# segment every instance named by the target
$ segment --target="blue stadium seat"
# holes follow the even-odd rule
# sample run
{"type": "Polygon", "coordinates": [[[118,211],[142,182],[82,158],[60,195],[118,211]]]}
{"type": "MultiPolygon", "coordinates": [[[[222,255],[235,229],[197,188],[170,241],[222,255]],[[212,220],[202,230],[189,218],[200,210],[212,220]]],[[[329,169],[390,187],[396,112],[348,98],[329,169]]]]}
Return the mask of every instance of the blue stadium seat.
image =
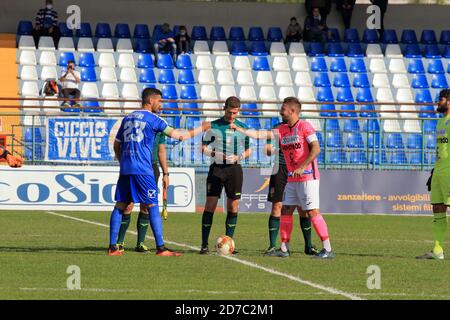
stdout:
{"type": "Polygon", "coordinates": [[[179,71],[178,78],[178,83],[181,84],[195,84],[196,82],[195,77],[192,70],[187,69],[187,70],[182,69],[182,70],[179,71]]]}
{"type": "Polygon", "coordinates": [[[409,163],[414,165],[427,164],[428,162],[426,156],[420,151],[416,152],[413,152],[409,155],[410,157],[409,163]]]}
{"type": "Polygon", "coordinates": [[[145,24],[136,24],[134,30],[133,36],[134,38],[143,39],[150,39],[150,32],[148,26],[145,24]]]}
{"type": "Polygon", "coordinates": [[[34,131],[32,127],[26,127],[25,133],[24,136],[24,142],[28,143],[33,142],[33,131],[34,133],[34,142],[42,142],[42,137],[41,128],[35,127],[34,126],[34,131]]]}
{"type": "Polygon", "coordinates": [[[343,140],[342,135],[340,131],[328,131],[326,135],[326,146],[332,148],[342,148],[343,146],[343,140]]]}
{"type": "Polygon", "coordinates": [[[245,41],[245,37],[244,32],[242,27],[234,26],[232,26],[229,31],[229,34],[228,39],[231,41],[245,41]]]}
{"type": "Polygon", "coordinates": [[[204,41],[208,40],[206,28],[203,26],[193,26],[191,34],[191,37],[192,41],[196,41],[199,40],[204,41]]]}
{"type": "Polygon", "coordinates": [[[353,102],[354,100],[351,88],[347,87],[339,87],[336,94],[336,100],[339,102],[353,102]]]}
{"type": "MultiPolygon", "coordinates": [[[[325,129],[330,132],[335,131],[339,131],[340,129],[340,127],[338,119],[337,119],[327,118],[329,119],[325,119],[325,129]]],[[[328,105],[331,106],[334,108],[334,105],[328,105]]]]}
{"type": "Polygon", "coordinates": [[[402,136],[400,133],[386,133],[386,139],[385,144],[386,148],[393,149],[403,149],[404,147],[402,136]]]}
{"type": "Polygon", "coordinates": [[[149,39],[135,39],[135,52],[140,53],[151,53],[152,51],[152,47],[151,40],[149,39]]]}
{"type": "Polygon", "coordinates": [[[192,129],[198,127],[201,123],[201,118],[199,117],[186,117],[185,126],[186,129],[192,129]]]}
{"type": "Polygon", "coordinates": [[[158,89],[156,85],[157,84],[152,83],[154,84],[150,83],[144,83],[142,86],[142,90],[145,90],[143,89],[149,88],[158,89]]]}
{"type": "MultiPolygon", "coordinates": [[[[355,119],[344,119],[343,122],[343,131],[346,132],[360,132],[361,130],[359,123],[359,121],[355,119]]],[[[345,106],[341,106],[341,110],[344,110],[343,107],[347,108],[345,109],[349,111],[352,106],[354,111],[354,106],[352,105],[347,105],[345,106]]],[[[357,116],[356,113],[341,113],[341,117],[344,114],[354,115],[355,118],[357,116]]]]}
{"type": "Polygon", "coordinates": [[[154,39],[156,34],[156,36],[159,35],[162,31],[162,25],[160,24],[155,24],[152,32],[152,36],[154,39]]]}
{"type": "Polygon", "coordinates": [[[318,72],[315,74],[314,81],[314,86],[317,87],[330,87],[331,85],[327,72],[318,72]]]}
{"type": "Polygon", "coordinates": [[[365,29],[363,35],[362,42],[365,43],[379,43],[379,39],[377,30],[375,29],[365,29]]]}
{"type": "Polygon", "coordinates": [[[157,64],[157,68],[162,69],[173,69],[174,67],[174,63],[171,55],[169,54],[158,54],[157,64]]]}
{"type": "MultiPolygon", "coordinates": [[[[360,108],[360,117],[366,118],[377,117],[378,115],[378,114],[374,112],[369,112],[371,111],[375,111],[375,106],[371,104],[367,104],[369,105],[362,105],[360,108]]],[[[378,124],[374,124],[371,122],[365,122],[364,124],[370,132],[370,128],[373,128],[372,125],[376,126],[378,124]]]]}
{"type": "Polygon", "coordinates": [[[241,111],[241,114],[244,115],[259,115],[259,113],[257,110],[257,104],[253,103],[249,103],[251,104],[242,104],[241,109],[243,109],[246,111],[241,111]]]}
{"type": "Polygon", "coordinates": [[[443,45],[450,45],[450,30],[444,30],[441,32],[440,39],[439,43],[443,45]]]}
{"type": "Polygon", "coordinates": [[[79,61],[78,65],[81,67],[89,67],[87,68],[95,67],[96,65],[93,54],[89,52],[81,52],[79,56],[79,61]]]}
{"type": "Polygon", "coordinates": [[[174,100],[178,99],[178,95],[177,90],[175,85],[163,85],[161,90],[163,99],[169,99],[174,100]]]}
{"type": "Polygon", "coordinates": [[[180,98],[183,99],[198,99],[198,97],[195,86],[191,85],[183,85],[182,87],[181,85],[180,98]]]}
{"type": "Polygon", "coordinates": [[[140,68],[154,68],[154,64],[152,56],[150,53],[142,53],[138,55],[137,67],[140,68]]]}
{"type": "Polygon", "coordinates": [[[73,30],[69,29],[66,22],[59,22],[58,25],[59,29],[59,33],[60,37],[73,37],[73,30]]]}
{"type": "Polygon", "coordinates": [[[427,133],[434,133],[436,132],[437,120],[426,120],[428,121],[424,121],[424,132],[427,133]]]}
{"type": "Polygon", "coordinates": [[[369,133],[368,136],[367,145],[369,149],[376,149],[381,147],[381,138],[380,133],[369,133]]]}
{"type": "Polygon", "coordinates": [[[401,38],[401,43],[404,44],[416,44],[418,43],[416,34],[414,30],[410,29],[407,29],[403,30],[401,38]]]}
{"type": "Polygon", "coordinates": [[[367,73],[367,71],[364,60],[363,58],[350,58],[350,66],[349,68],[350,72],[355,73],[367,73]]]}
{"type": "Polygon", "coordinates": [[[173,70],[169,69],[161,69],[159,75],[159,77],[158,82],[164,84],[175,84],[176,82],[173,70]]]}
{"type": "Polygon", "coordinates": [[[347,56],[350,57],[364,57],[364,53],[360,44],[361,43],[351,43],[348,45],[347,56]]]}
{"type": "Polygon", "coordinates": [[[316,135],[319,142],[320,147],[323,147],[324,146],[323,141],[323,137],[322,132],[316,132],[316,135]]]}
{"type": "Polygon", "coordinates": [[[407,148],[410,149],[422,149],[422,134],[409,134],[408,138],[407,139],[407,148]]]}
{"type": "Polygon", "coordinates": [[[311,66],[311,71],[316,72],[327,72],[328,70],[325,59],[322,57],[315,57],[310,60],[311,66]]]}
{"type": "Polygon", "coordinates": [[[429,88],[429,85],[427,79],[426,74],[415,74],[412,76],[411,83],[411,87],[417,89],[429,88]]]}
{"type": "Polygon", "coordinates": [[[398,40],[396,32],[394,29],[385,29],[381,37],[380,41],[385,44],[397,44],[398,42],[398,40]]]}
{"type": "Polygon", "coordinates": [[[336,73],[333,82],[333,86],[338,87],[350,87],[351,85],[348,76],[346,72],[338,72],[340,73],[336,73]]]}
{"type": "Polygon", "coordinates": [[[364,148],[364,144],[363,139],[361,133],[357,132],[352,132],[354,133],[348,133],[347,137],[347,141],[346,146],[349,148],[364,148]]]}
{"type": "Polygon", "coordinates": [[[174,36],[175,36],[179,34],[180,25],[174,25],[172,29],[174,36]]]}
{"type": "Polygon", "coordinates": [[[256,56],[254,61],[253,64],[252,69],[258,71],[270,71],[270,66],[267,57],[260,56],[256,56]]]}
{"type": "MultiPolygon", "coordinates": [[[[164,118],[171,127],[176,128],[180,128],[180,117],[176,116],[171,116],[173,117],[168,116],[170,117],[164,117],[164,118]]],[[[178,143],[179,142],[174,139],[172,140],[175,140],[174,143],[178,143]]],[[[168,142],[170,139],[169,137],[168,142]]]]}
{"type": "Polygon", "coordinates": [[[17,35],[33,35],[33,25],[31,21],[26,20],[23,20],[19,21],[17,29],[17,35]]]}
{"type": "Polygon", "coordinates": [[[210,31],[210,40],[213,41],[225,41],[227,40],[225,31],[223,27],[221,26],[213,26],[210,31]]]}
{"type": "Polygon", "coordinates": [[[321,165],[325,163],[325,153],[323,152],[321,152],[318,156],[317,158],[319,166],[320,165],[321,165]]]}
{"type": "Polygon", "coordinates": [[[187,110],[183,110],[182,113],[183,114],[197,115],[201,114],[201,111],[200,111],[197,103],[183,103],[182,106],[183,109],[189,109],[187,110]]]}
{"type": "Polygon", "coordinates": [[[283,37],[281,28],[277,27],[271,27],[268,29],[267,40],[270,42],[278,42],[283,41],[283,37]]]}
{"type": "Polygon", "coordinates": [[[84,67],[82,68],[81,69],[81,81],[90,82],[96,82],[97,80],[95,69],[96,68],[90,67],[84,67]]]}
{"type": "Polygon", "coordinates": [[[176,68],[179,69],[187,69],[191,70],[193,69],[193,65],[190,56],[186,54],[181,54],[183,55],[179,55],[176,62],[176,68]]]}
{"type": "Polygon", "coordinates": [[[351,165],[352,164],[365,164],[367,163],[367,159],[365,151],[361,150],[356,150],[358,151],[351,151],[349,157],[351,165]]]}
{"type": "Polygon", "coordinates": [[[307,51],[309,56],[324,56],[325,52],[325,49],[323,44],[319,42],[310,42],[307,51]]]}
{"type": "Polygon", "coordinates": [[[261,27],[256,27],[254,26],[249,28],[248,39],[250,41],[264,41],[264,35],[263,31],[261,27]]]}
{"type": "Polygon", "coordinates": [[[343,164],[347,163],[346,154],[344,151],[340,150],[338,151],[333,151],[329,153],[328,162],[331,164],[343,164]]]}
{"type": "Polygon", "coordinates": [[[415,102],[418,103],[432,103],[433,101],[431,94],[429,90],[416,90],[415,98],[415,102]]]}
{"type": "Polygon", "coordinates": [[[425,69],[423,63],[421,59],[411,59],[409,63],[407,69],[408,73],[418,74],[422,74],[425,73],[425,69]]]}
{"type": "Polygon", "coordinates": [[[327,41],[333,43],[337,43],[341,42],[341,38],[339,32],[340,31],[336,28],[329,28],[328,30],[331,35],[331,36],[328,37],[327,41]]]}
{"type": "Polygon", "coordinates": [[[441,74],[445,73],[444,67],[442,63],[441,59],[432,59],[428,60],[428,65],[427,72],[433,74],[441,74]]]}
{"type": "Polygon", "coordinates": [[[434,134],[429,134],[425,135],[425,147],[428,149],[435,150],[436,148],[436,138],[434,134]]]}
{"type": "Polygon", "coordinates": [[[335,43],[329,43],[328,48],[328,56],[333,57],[343,57],[344,55],[344,50],[342,47],[341,43],[337,42],[335,43]]]}
{"type": "Polygon", "coordinates": [[[397,164],[399,165],[408,163],[405,151],[403,150],[397,150],[392,153],[390,161],[391,164],[397,164]]]}
{"type": "Polygon", "coordinates": [[[357,88],[370,88],[370,84],[367,73],[356,73],[353,80],[353,86],[357,88]]]}
{"type": "Polygon", "coordinates": [[[369,162],[374,165],[387,164],[388,161],[387,160],[386,152],[383,150],[379,151],[379,150],[374,151],[376,152],[369,152],[369,162]]]}
{"type": "Polygon", "coordinates": [[[407,44],[404,49],[403,52],[404,56],[407,58],[421,58],[422,56],[420,48],[418,44],[407,44]]]}
{"type": "Polygon", "coordinates": [[[448,83],[445,74],[433,74],[431,77],[431,87],[434,88],[442,88],[442,89],[450,87],[448,85],[448,83]]]}
{"type": "MultiPolygon", "coordinates": [[[[363,125],[363,131],[366,132],[378,132],[380,131],[380,127],[379,122],[377,119],[369,119],[365,121],[363,125]]],[[[371,117],[377,117],[375,116],[377,115],[373,116],[371,117]]],[[[373,113],[372,113],[370,114],[375,114],[373,113]]]]}
{"type": "Polygon", "coordinates": [[[115,25],[114,37],[117,38],[131,38],[131,35],[129,25],[125,23],[119,23],[115,25]]]}
{"type": "Polygon", "coordinates": [[[95,37],[98,38],[111,38],[112,36],[110,25],[107,23],[97,23],[95,33],[95,37]]]}
{"type": "MultiPolygon", "coordinates": [[[[331,58],[330,71],[333,72],[347,72],[347,67],[344,58],[333,58],[332,60],[331,58]]],[[[326,71],[326,69],[325,70],[322,71],[326,71]]],[[[326,67],[326,63],[325,66],[326,67]]]]}
{"type": "MultiPolygon", "coordinates": [[[[337,113],[332,111],[335,111],[335,105],[329,104],[323,104],[319,106],[321,111],[320,114],[321,117],[336,117],[337,115],[337,113]]],[[[327,119],[327,121],[329,120],[331,119],[327,119]]]]}
{"type": "Polygon", "coordinates": [[[84,101],[82,104],[82,106],[84,106],[83,112],[90,113],[98,113],[103,112],[102,108],[100,108],[100,105],[98,101],[84,101]]]}
{"type": "Polygon", "coordinates": [[[358,30],[354,28],[349,28],[351,29],[346,29],[344,33],[344,42],[351,43],[358,43],[360,42],[358,30]]]}
{"type": "Polygon", "coordinates": [[[420,42],[423,44],[437,44],[437,41],[436,36],[434,30],[423,30],[421,36],[420,42]]]}
{"type": "Polygon", "coordinates": [[[234,41],[233,43],[232,41],[230,53],[233,55],[248,55],[248,49],[246,43],[243,41],[234,41]]]}
{"type": "MultiPolygon", "coordinates": [[[[178,104],[173,102],[167,102],[163,104],[163,109],[162,114],[180,114],[180,111],[178,107],[178,104]],[[168,109],[172,109],[173,110],[168,110],[168,109]]],[[[170,98],[165,98],[168,99],[170,98]]]]}
{"type": "MultiPolygon", "coordinates": [[[[444,58],[449,59],[450,59],[450,45],[446,45],[444,49],[443,56],[444,58]]],[[[449,65],[449,71],[450,69],[450,63],[449,65]]]]}
{"type": "Polygon", "coordinates": [[[433,44],[429,45],[426,45],[425,48],[425,52],[424,56],[427,58],[440,58],[442,57],[441,53],[437,44],[433,44]]]}
{"type": "Polygon", "coordinates": [[[317,101],[322,102],[330,102],[334,101],[334,99],[332,91],[330,87],[319,87],[317,91],[317,95],[316,97],[317,101]]]}
{"type": "Polygon", "coordinates": [[[144,83],[156,83],[156,78],[153,69],[149,68],[142,68],[144,69],[140,69],[139,82],[144,83]]]}
{"type": "Polygon", "coordinates": [[[75,61],[74,53],[70,52],[61,52],[59,56],[59,66],[67,66],[69,60],[70,61],[75,61]]]}
{"type": "Polygon", "coordinates": [[[268,55],[268,51],[266,46],[264,42],[260,41],[255,41],[257,42],[252,42],[250,51],[252,56],[266,56],[268,55]]]}
{"type": "MultiPolygon", "coordinates": [[[[436,118],[436,114],[433,112],[435,111],[433,106],[431,105],[427,105],[423,106],[420,106],[419,109],[420,112],[419,115],[420,118],[436,118]]],[[[429,121],[424,121],[427,122],[429,121]]]]}
{"type": "Polygon", "coordinates": [[[244,121],[243,121],[250,129],[254,129],[257,130],[261,129],[261,125],[259,119],[257,118],[244,118],[244,121]]]}
{"type": "Polygon", "coordinates": [[[356,99],[357,102],[374,102],[374,99],[370,88],[368,87],[362,87],[364,88],[360,88],[357,90],[356,99]]]}
{"type": "Polygon", "coordinates": [[[77,29],[76,34],[77,37],[92,37],[92,30],[90,24],[90,23],[85,22],[81,22],[80,27],[80,29],[77,29]]]}

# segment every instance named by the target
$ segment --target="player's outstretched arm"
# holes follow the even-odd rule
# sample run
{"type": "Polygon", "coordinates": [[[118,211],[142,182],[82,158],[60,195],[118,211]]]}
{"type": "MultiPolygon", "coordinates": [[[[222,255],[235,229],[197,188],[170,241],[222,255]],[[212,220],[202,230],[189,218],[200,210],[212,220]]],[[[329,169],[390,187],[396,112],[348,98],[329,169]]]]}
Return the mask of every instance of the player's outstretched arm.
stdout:
{"type": "Polygon", "coordinates": [[[190,130],[176,129],[173,128],[168,126],[163,132],[166,135],[172,138],[180,141],[187,140],[201,133],[210,129],[211,127],[210,122],[209,122],[204,121],[202,125],[196,128],[190,130]]]}
{"type": "Polygon", "coordinates": [[[23,159],[19,156],[14,156],[8,151],[4,148],[0,146],[0,159],[5,159],[9,166],[15,168],[21,167],[23,164],[23,159]]]}
{"type": "Polygon", "coordinates": [[[231,123],[230,126],[231,129],[238,131],[242,133],[251,138],[256,139],[262,140],[267,139],[273,139],[274,135],[272,131],[273,130],[262,130],[246,129],[238,126],[234,123],[231,123]]]}

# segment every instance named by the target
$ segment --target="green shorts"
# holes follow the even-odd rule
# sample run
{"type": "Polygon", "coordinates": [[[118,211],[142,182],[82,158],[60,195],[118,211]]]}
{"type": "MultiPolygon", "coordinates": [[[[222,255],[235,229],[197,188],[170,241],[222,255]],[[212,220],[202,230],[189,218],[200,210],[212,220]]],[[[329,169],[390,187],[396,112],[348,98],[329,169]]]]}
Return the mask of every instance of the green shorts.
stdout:
{"type": "Polygon", "coordinates": [[[431,185],[431,203],[434,204],[441,204],[450,205],[450,175],[446,176],[441,176],[434,174],[432,178],[431,185]]]}

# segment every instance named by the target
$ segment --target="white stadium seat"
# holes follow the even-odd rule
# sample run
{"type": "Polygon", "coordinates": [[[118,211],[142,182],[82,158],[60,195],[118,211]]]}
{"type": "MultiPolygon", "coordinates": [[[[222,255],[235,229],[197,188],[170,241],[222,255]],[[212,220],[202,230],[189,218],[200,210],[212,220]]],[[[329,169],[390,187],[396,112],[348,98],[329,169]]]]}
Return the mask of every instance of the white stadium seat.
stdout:
{"type": "Polygon", "coordinates": [[[113,44],[111,39],[109,38],[99,38],[97,42],[97,51],[100,52],[114,52],[113,44]]]}
{"type": "MultiPolygon", "coordinates": [[[[277,99],[275,91],[273,87],[274,86],[264,86],[260,88],[259,95],[259,99],[265,101],[277,101],[277,99]]],[[[276,103],[272,103],[268,102],[270,103],[263,103],[261,107],[263,110],[263,115],[266,116],[274,117],[279,115],[279,111],[265,111],[268,110],[277,110],[278,108],[276,103]]]]}
{"type": "Polygon", "coordinates": [[[225,85],[220,87],[219,96],[221,100],[226,100],[228,97],[233,96],[237,96],[236,90],[234,84],[233,86],[229,85],[225,85]]]}
{"type": "Polygon", "coordinates": [[[22,35],[19,40],[18,47],[20,49],[36,50],[36,48],[33,36],[26,35],[22,35]]]}
{"type": "Polygon", "coordinates": [[[292,70],[297,72],[300,71],[305,72],[310,70],[310,67],[308,61],[306,57],[294,57],[292,61],[292,70]]]}
{"type": "Polygon", "coordinates": [[[105,112],[111,114],[118,114],[122,113],[121,106],[120,107],[120,102],[112,101],[105,101],[104,104],[104,108],[112,108],[110,109],[105,109],[105,112]]]}
{"type": "Polygon", "coordinates": [[[201,84],[205,85],[208,84],[214,85],[215,84],[215,80],[214,75],[212,70],[199,70],[198,76],[197,79],[198,83],[201,84]]]}
{"type": "Polygon", "coordinates": [[[275,82],[277,86],[291,86],[293,85],[293,81],[290,72],[282,71],[278,72],[276,74],[275,82]]]}
{"type": "Polygon", "coordinates": [[[127,53],[122,53],[119,55],[118,62],[118,67],[122,67],[120,68],[126,67],[130,67],[134,68],[135,67],[135,63],[134,59],[133,54],[127,53]]]}
{"type": "Polygon", "coordinates": [[[285,46],[283,42],[272,42],[270,46],[270,55],[273,56],[287,56],[287,54],[285,46]]]}
{"type": "Polygon", "coordinates": [[[30,96],[35,97],[39,96],[39,89],[36,81],[24,81],[21,86],[19,94],[23,96],[30,96]]]}
{"type": "Polygon", "coordinates": [[[52,113],[59,111],[59,108],[56,107],[60,107],[62,103],[62,101],[54,100],[54,98],[52,99],[45,99],[42,106],[42,110],[45,112],[54,112],[52,113]]]}
{"type": "MultiPolygon", "coordinates": [[[[99,56],[98,61],[98,65],[101,67],[115,67],[116,65],[115,59],[113,53],[100,53],[99,56]]],[[[134,61],[133,59],[133,63],[134,65],[134,61]]]]}
{"type": "Polygon", "coordinates": [[[122,38],[117,40],[116,51],[120,53],[132,53],[133,51],[133,47],[130,39],[126,38],[122,38]]]}
{"type": "Polygon", "coordinates": [[[295,97],[295,92],[293,87],[288,87],[282,86],[284,87],[280,87],[278,91],[278,95],[277,96],[279,100],[282,100],[286,98],[287,97],[295,97]]]}
{"type": "Polygon", "coordinates": [[[375,73],[386,73],[387,71],[384,59],[380,58],[372,58],[371,60],[370,58],[369,68],[370,72],[375,73]]]}
{"type": "Polygon", "coordinates": [[[233,75],[231,71],[227,70],[221,70],[217,72],[217,83],[220,85],[234,85],[235,83],[233,75]]]}
{"type": "Polygon", "coordinates": [[[280,56],[276,56],[273,58],[272,65],[272,69],[275,71],[291,71],[287,57],[280,56]]]}
{"type": "Polygon", "coordinates": [[[210,50],[207,41],[195,41],[194,48],[193,47],[194,53],[194,54],[205,55],[205,54],[208,55],[210,54],[210,50]]]}
{"type": "Polygon", "coordinates": [[[300,101],[316,101],[314,91],[312,87],[299,87],[298,90],[297,97],[298,97],[300,101]]]}
{"type": "Polygon", "coordinates": [[[98,98],[99,96],[98,88],[96,83],[88,82],[85,83],[84,82],[81,90],[81,93],[82,97],[87,98],[98,98]]]}
{"type": "Polygon", "coordinates": [[[378,102],[394,102],[394,100],[391,89],[387,88],[379,88],[376,92],[376,97],[375,97],[378,102]]]}
{"type": "Polygon", "coordinates": [[[100,71],[100,80],[103,82],[117,82],[117,76],[115,70],[115,68],[109,67],[102,67],[100,71]]]}
{"type": "Polygon", "coordinates": [[[102,97],[105,98],[119,98],[119,91],[117,85],[114,83],[104,83],[102,87],[101,94],[102,97]]]}
{"type": "Polygon", "coordinates": [[[312,87],[313,85],[310,74],[309,72],[296,72],[294,81],[296,86],[305,86],[312,87]]]}
{"type": "Polygon", "coordinates": [[[231,70],[232,68],[231,62],[229,56],[217,56],[215,57],[214,66],[216,70],[231,70]]]}
{"type": "Polygon", "coordinates": [[[36,55],[34,50],[21,50],[19,56],[18,63],[21,65],[33,65],[35,66],[37,64],[36,55]]]}
{"type": "MultiPolygon", "coordinates": [[[[202,85],[200,89],[200,98],[203,100],[218,100],[217,92],[216,91],[215,86],[211,85],[202,85]]],[[[215,117],[219,117],[221,116],[221,112],[219,110],[215,111],[211,111],[207,110],[209,111],[203,111],[203,114],[208,116],[215,117]]],[[[202,109],[220,109],[220,106],[216,103],[204,103],[202,107],[204,108],[202,109]]]]}
{"type": "Polygon", "coordinates": [[[395,88],[410,88],[410,82],[408,78],[407,74],[394,74],[392,80],[392,86],[395,88]]]}
{"type": "Polygon", "coordinates": [[[61,37],[58,42],[58,50],[61,52],[71,51],[71,52],[75,51],[75,46],[72,38],[70,37],[61,37]]]}
{"type": "Polygon", "coordinates": [[[121,68],[119,78],[121,82],[131,82],[135,83],[137,82],[137,78],[136,73],[134,68],[121,68]]]}
{"type": "Polygon", "coordinates": [[[52,37],[44,36],[39,37],[38,48],[40,50],[49,50],[54,51],[55,49],[55,45],[52,37]]]}
{"type": "Polygon", "coordinates": [[[388,77],[386,73],[376,73],[374,74],[373,75],[372,84],[374,88],[389,88],[390,86],[389,78],[388,77]]]}
{"type": "Polygon", "coordinates": [[[404,60],[400,58],[394,58],[389,61],[389,72],[394,73],[406,73],[407,71],[405,65],[404,60]]]}
{"type": "Polygon", "coordinates": [[[366,56],[369,58],[383,58],[383,54],[381,48],[379,44],[378,44],[371,43],[367,45],[366,52],[366,56]]]}
{"type": "Polygon", "coordinates": [[[256,94],[255,90],[253,86],[242,86],[240,89],[239,94],[239,98],[242,100],[249,100],[253,101],[257,100],[256,94]]]}
{"type": "Polygon", "coordinates": [[[42,80],[53,79],[57,80],[59,77],[58,78],[58,73],[55,66],[45,66],[41,68],[40,79],[42,80]]]}
{"type": "Polygon", "coordinates": [[[136,85],[132,83],[125,83],[122,88],[121,95],[124,98],[139,99],[140,96],[136,85]]]}
{"type": "Polygon", "coordinates": [[[401,88],[397,90],[396,97],[397,102],[414,102],[414,97],[412,92],[411,89],[407,88],[401,88]]]}
{"type": "Polygon", "coordinates": [[[289,48],[289,55],[294,57],[297,56],[302,56],[306,57],[306,53],[304,48],[303,43],[299,42],[291,42],[289,48]]]}
{"type": "Polygon", "coordinates": [[[82,37],[84,38],[79,38],[77,45],[77,50],[80,52],[93,52],[95,51],[93,43],[91,38],[86,38],[82,37]]]}
{"type": "Polygon", "coordinates": [[[19,76],[21,80],[38,80],[38,78],[37,71],[35,66],[22,66],[21,68],[20,75],[21,76],[19,76]]]}
{"type": "Polygon", "coordinates": [[[242,71],[238,71],[236,78],[236,82],[240,85],[254,85],[254,81],[253,76],[251,71],[245,70],[240,70],[242,71]]]}
{"type": "Polygon", "coordinates": [[[251,66],[248,56],[235,56],[234,59],[233,68],[236,70],[250,70],[252,69],[251,66]]]}
{"type": "Polygon", "coordinates": [[[56,60],[55,52],[53,51],[42,51],[39,58],[39,64],[45,66],[56,66],[57,63],[56,60]]]}
{"type": "Polygon", "coordinates": [[[197,69],[200,69],[213,70],[213,65],[211,59],[212,58],[208,55],[200,55],[196,57],[196,61],[195,64],[197,69]]]}
{"type": "Polygon", "coordinates": [[[402,58],[403,56],[399,45],[397,44],[388,44],[385,51],[385,56],[388,58],[402,58]]]}
{"type": "Polygon", "coordinates": [[[256,84],[262,86],[273,85],[274,83],[271,71],[258,71],[256,75],[256,84]]]}
{"type": "Polygon", "coordinates": [[[213,55],[223,55],[228,56],[229,54],[229,52],[226,41],[215,41],[213,45],[212,51],[213,55]]]}

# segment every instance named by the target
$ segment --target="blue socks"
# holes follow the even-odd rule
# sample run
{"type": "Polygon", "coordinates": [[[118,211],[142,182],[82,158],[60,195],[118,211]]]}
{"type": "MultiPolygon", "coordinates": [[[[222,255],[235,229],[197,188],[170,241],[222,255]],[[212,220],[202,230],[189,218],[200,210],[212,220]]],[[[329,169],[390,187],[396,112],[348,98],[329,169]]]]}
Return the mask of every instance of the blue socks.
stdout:
{"type": "Polygon", "coordinates": [[[119,231],[121,224],[122,220],[122,216],[124,212],[124,211],[114,208],[114,209],[111,214],[110,221],[110,245],[116,245],[119,231]]]}
{"type": "Polygon", "coordinates": [[[149,218],[152,231],[156,242],[156,246],[159,247],[164,245],[163,237],[162,234],[163,234],[162,227],[162,222],[160,214],[158,205],[154,205],[156,206],[149,207],[149,218]]]}

